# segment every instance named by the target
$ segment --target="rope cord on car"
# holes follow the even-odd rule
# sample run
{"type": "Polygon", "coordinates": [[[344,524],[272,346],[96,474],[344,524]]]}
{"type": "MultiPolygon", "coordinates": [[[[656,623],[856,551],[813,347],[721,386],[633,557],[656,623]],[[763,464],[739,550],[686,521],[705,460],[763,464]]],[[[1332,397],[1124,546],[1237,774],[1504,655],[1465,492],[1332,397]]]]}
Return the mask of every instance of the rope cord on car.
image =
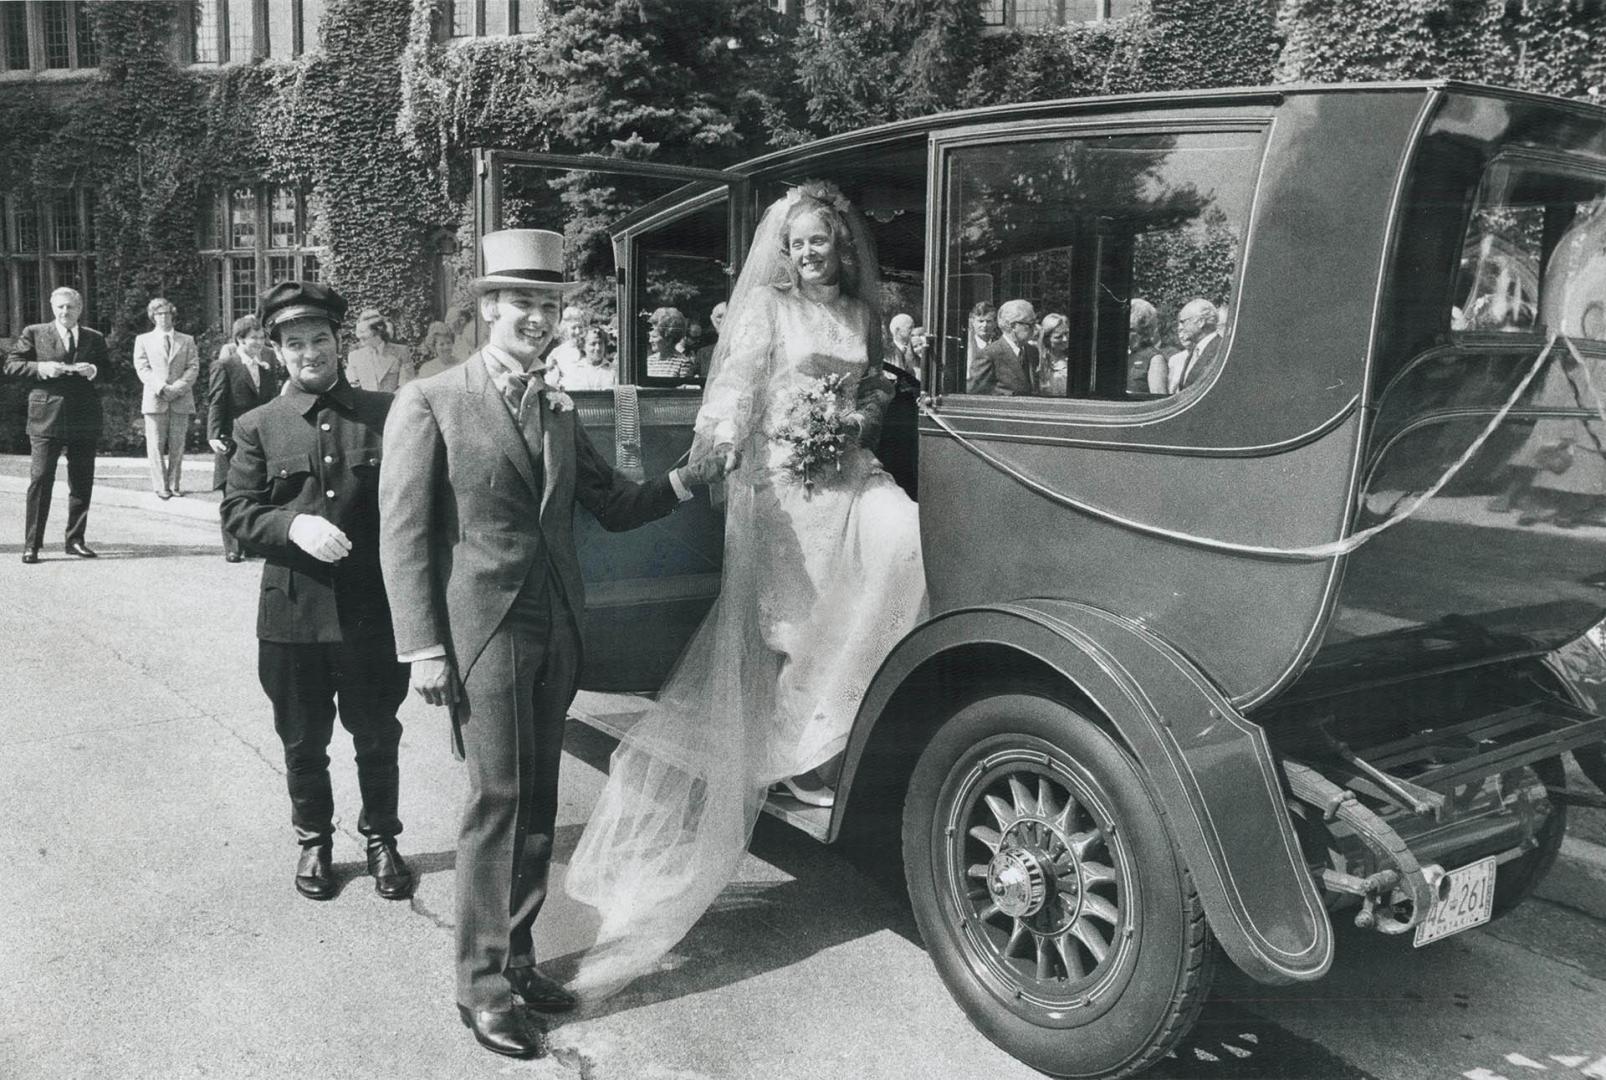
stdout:
{"type": "Polygon", "coordinates": [[[1606,408],[1589,375],[1588,368],[1572,342],[1564,335],[1553,332],[1532,365],[1481,433],[1427,490],[1408,501],[1398,512],[1376,524],[1337,541],[1308,546],[1286,547],[1247,544],[1181,531],[1133,519],[1051,488],[959,432],[924,399],[919,402],[919,411],[970,453],[1039,495],[1068,508],[1142,534],[1217,551],[1284,561],[1315,562],[1349,554],[1385,531],[1405,521],[1442,490],[1479,451],[1527,391],[1548,360],[1559,338],[1582,368],[1602,421],[1606,423],[1606,408]]]}

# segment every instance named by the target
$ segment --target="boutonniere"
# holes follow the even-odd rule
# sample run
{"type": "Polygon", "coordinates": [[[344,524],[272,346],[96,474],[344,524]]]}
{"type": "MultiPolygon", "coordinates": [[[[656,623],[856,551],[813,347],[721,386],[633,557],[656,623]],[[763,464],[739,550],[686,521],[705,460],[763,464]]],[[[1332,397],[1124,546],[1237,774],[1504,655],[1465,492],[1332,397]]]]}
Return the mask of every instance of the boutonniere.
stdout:
{"type": "Polygon", "coordinates": [[[575,407],[573,399],[566,393],[555,388],[549,390],[548,395],[549,408],[556,413],[572,412],[575,407]]]}

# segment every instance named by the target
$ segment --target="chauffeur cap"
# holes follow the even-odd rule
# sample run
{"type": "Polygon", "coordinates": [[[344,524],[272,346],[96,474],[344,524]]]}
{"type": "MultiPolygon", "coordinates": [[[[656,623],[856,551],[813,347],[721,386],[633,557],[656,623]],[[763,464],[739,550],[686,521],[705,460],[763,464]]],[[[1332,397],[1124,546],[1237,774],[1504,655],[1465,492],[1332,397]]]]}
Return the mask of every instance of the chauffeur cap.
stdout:
{"type": "Polygon", "coordinates": [[[277,284],[259,298],[258,319],[268,337],[275,340],[278,327],[298,318],[321,318],[329,321],[337,332],[348,306],[346,300],[335,290],[319,282],[285,281],[277,284]]]}

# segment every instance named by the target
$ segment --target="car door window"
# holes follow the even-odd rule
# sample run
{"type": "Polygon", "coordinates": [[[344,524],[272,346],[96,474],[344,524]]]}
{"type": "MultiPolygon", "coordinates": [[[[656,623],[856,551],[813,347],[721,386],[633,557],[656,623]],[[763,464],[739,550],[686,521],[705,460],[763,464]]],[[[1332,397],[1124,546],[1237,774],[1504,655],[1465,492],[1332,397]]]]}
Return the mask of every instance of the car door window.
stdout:
{"type": "Polygon", "coordinates": [[[943,157],[946,204],[943,260],[941,386],[948,393],[1131,401],[1166,396],[1205,382],[1226,357],[1226,321],[1246,230],[1262,140],[1260,131],[1234,131],[1029,137],[951,146],[943,157]]]}

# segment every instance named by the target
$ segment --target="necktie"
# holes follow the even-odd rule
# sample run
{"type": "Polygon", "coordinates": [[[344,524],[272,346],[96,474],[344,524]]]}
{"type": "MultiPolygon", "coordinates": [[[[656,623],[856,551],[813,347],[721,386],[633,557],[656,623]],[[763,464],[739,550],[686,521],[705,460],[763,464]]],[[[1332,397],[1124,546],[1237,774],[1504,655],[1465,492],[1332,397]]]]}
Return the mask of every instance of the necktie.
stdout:
{"type": "Polygon", "coordinates": [[[173,351],[173,338],[171,334],[164,334],[164,356],[170,358],[173,351]]]}
{"type": "Polygon", "coordinates": [[[76,330],[68,329],[68,341],[67,358],[69,363],[76,362],[76,330]]]}

